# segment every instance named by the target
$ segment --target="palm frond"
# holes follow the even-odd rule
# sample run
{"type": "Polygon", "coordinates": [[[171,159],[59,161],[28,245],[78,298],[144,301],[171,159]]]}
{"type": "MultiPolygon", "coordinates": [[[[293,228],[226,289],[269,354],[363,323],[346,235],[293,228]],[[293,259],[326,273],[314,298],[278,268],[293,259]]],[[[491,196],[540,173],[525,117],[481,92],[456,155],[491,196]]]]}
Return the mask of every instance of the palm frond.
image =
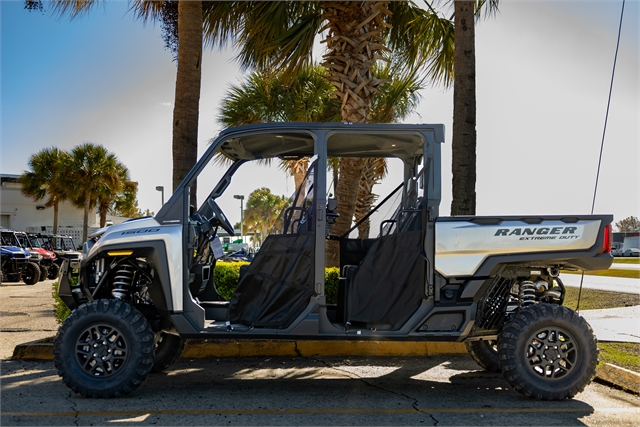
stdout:
{"type": "Polygon", "coordinates": [[[60,17],[68,14],[73,19],[89,12],[89,10],[97,4],[105,5],[105,0],[52,0],[51,3],[52,7],[52,11],[60,17]]]}
{"type": "Polygon", "coordinates": [[[426,77],[435,83],[441,83],[447,86],[451,83],[453,75],[453,54],[454,42],[453,21],[442,16],[432,8],[425,10],[418,7],[412,2],[392,2],[389,8],[394,13],[391,22],[394,27],[390,30],[388,44],[396,55],[400,55],[403,59],[402,63],[408,68],[424,69],[426,77]]]}

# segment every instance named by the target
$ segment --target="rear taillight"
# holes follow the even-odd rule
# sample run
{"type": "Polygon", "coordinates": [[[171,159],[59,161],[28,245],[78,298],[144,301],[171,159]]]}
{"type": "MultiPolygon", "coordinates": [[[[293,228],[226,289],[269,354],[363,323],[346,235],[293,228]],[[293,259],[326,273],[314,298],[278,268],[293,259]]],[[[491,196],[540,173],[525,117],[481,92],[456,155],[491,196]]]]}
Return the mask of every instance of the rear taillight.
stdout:
{"type": "Polygon", "coordinates": [[[604,228],[603,244],[602,248],[599,253],[610,253],[612,248],[612,226],[613,225],[609,224],[604,228]]]}

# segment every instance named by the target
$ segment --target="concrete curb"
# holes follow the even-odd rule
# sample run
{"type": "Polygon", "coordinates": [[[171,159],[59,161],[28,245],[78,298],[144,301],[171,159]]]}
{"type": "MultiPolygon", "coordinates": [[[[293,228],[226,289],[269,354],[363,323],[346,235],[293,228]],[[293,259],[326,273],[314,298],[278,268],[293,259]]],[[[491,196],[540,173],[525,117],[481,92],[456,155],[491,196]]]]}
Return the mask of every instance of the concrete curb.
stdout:
{"type": "MultiPolygon", "coordinates": [[[[187,341],[181,357],[189,359],[204,358],[248,357],[307,356],[344,356],[348,355],[361,356],[398,356],[421,355],[450,354],[466,354],[467,350],[463,343],[455,342],[411,342],[367,341],[237,341],[211,342],[191,342],[187,341]]],[[[12,360],[53,360],[53,344],[38,341],[17,345],[12,356],[12,360]]]]}
{"type": "Polygon", "coordinates": [[[596,378],[633,392],[640,395],[640,374],[627,369],[610,364],[603,364],[596,370],[596,378]]]}

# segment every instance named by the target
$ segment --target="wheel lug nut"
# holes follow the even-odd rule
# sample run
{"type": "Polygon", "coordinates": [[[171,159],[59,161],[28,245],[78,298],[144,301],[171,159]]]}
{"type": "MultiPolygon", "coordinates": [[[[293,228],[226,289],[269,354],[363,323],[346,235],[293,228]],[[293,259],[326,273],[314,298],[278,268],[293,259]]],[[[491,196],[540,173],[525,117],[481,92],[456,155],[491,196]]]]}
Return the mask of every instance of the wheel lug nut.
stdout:
{"type": "Polygon", "coordinates": [[[94,352],[93,357],[98,357],[98,355],[99,354],[95,353],[94,352]]]}
{"type": "Polygon", "coordinates": [[[95,348],[97,348],[98,344],[96,343],[92,346],[95,348]]]}
{"type": "Polygon", "coordinates": [[[545,349],[549,349],[549,347],[547,346],[545,346],[545,349]]]}

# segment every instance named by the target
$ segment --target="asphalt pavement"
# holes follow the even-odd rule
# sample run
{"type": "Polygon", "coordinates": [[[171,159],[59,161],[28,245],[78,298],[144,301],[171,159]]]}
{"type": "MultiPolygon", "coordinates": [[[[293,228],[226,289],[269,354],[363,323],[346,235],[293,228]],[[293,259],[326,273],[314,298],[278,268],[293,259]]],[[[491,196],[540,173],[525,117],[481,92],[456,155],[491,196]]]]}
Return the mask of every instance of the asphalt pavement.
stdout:
{"type": "MultiPolygon", "coordinates": [[[[50,280],[32,286],[16,283],[0,285],[0,349],[1,425],[297,425],[504,425],[635,426],[640,416],[640,400],[637,396],[594,382],[572,400],[561,402],[542,402],[526,398],[512,390],[501,375],[484,372],[465,354],[452,355],[362,356],[334,357],[326,356],[181,359],[164,374],[149,375],[140,388],[127,397],[106,401],[81,398],[69,390],[59,378],[51,361],[10,360],[13,349],[18,344],[54,336],[58,326],[54,319],[50,280]]],[[[592,321],[587,310],[582,313],[598,333],[598,320],[592,321]]],[[[637,311],[632,314],[601,310],[619,316],[638,316],[637,311]]]]}

